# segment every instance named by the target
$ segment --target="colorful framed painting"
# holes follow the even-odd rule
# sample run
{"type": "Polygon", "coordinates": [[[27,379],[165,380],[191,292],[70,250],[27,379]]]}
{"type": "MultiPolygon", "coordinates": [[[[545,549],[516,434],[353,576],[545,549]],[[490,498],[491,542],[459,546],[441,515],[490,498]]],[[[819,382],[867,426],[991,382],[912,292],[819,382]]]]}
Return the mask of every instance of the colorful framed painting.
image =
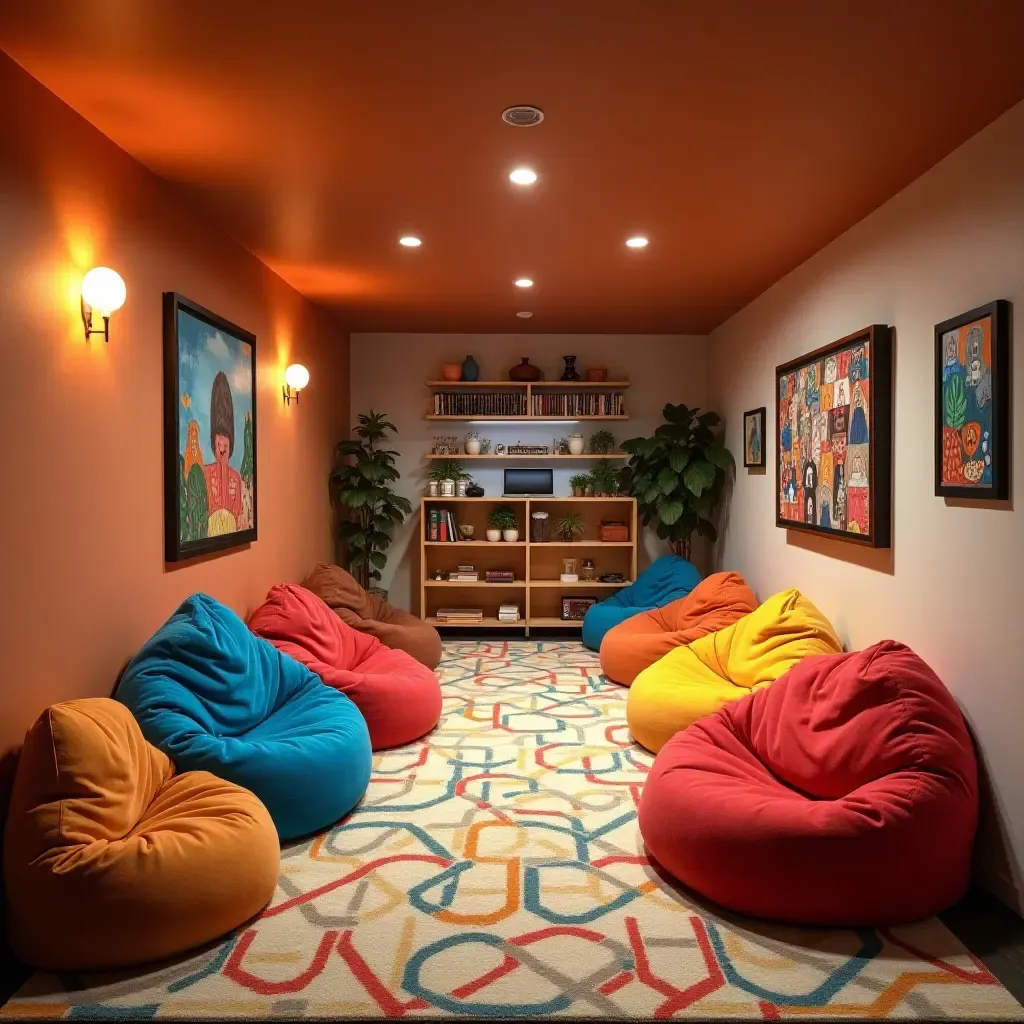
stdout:
{"type": "Polygon", "coordinates": [[[257,465],[255,336],[176,293],[164,293],[164,470],[165,559],[170,563],[243,545],[257,540],[257,465]]]}
{"type": "Polygon", "coordinates": [[[883,549],[891,544],[892,398],[892,344],[889,326],[873,325],[776,368],[776,524],[781,528],[811,532],[883,549]]]}
{"type": "Polygon", "coordinates": [[[744,412],[743,417],[744,443],[744,459],[743,464],[745,468],[764,468],[766,464],[765,443],[766,406],[744,412]]]}
{"type": "Polygon", "coordinates": [[[1006,500],[1009,496],[1010,399],[1009,342],[1010,302],[1001,299],[935,326],[935,492],[936,496],[1006,500]]]}

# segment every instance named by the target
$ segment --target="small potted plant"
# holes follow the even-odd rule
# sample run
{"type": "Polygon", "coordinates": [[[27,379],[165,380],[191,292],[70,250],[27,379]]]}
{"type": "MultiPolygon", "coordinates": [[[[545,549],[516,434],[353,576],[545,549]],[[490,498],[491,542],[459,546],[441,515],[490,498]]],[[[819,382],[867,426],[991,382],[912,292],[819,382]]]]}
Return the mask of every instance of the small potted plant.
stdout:
{"type": "Polygon", "coordinates": [[[471,431],[466,436],[464,443],[464,447],[466,455],[479,455],[481,452],[481,441],[478,435],[475,431],[471,431]]]}
{"type": "Polygon", "coordinates": [[[604,428],[594,433],[591,437],[589,442],[591,453],[597,454],[606,455],[614,450],[615,444],[615,439],[612,433],[604,428]]]}
{"type": "Polygon", "coordinates": [[[585,473],[571,475],[569,482],[573,497],[583,497],[586,487],[589,481],[589,475],[585,473]]]}
{"type": "Polygon", "coordinates": [[[491,509],[487,518],[488,528],[485,535],[489,541],[503,540],[512,543],[518,541],[519,535],[515,510],[510,505],[499,505],[491,509]]]}
{"type": "Polygon", "coordinates": [[[454,497],[457,483],[461,480],[469,480],[469,474],[462,469],[460,461],[454,460],[440,460],[429,470],[429,479],[439,481],[440,497],[454,497]]]}
{"type": "Polygon", "coordinates": [[[615,468],[609,460],[603,459],[596,462],[591,472],[594,495],[599,496],[612,495],[616,493],[618,485],[615,468]]]}
{"type": "Polygon", "coordinates": [[[585,474],[584,497],[592,497],[594,494],[594,483],[593,476],[589,473],[585,474]]]}
{"type": "Polygon", "coordinates": [[[582,513],[576,512],[568,512],[561,515],[555,523],[555,530],[564,542],[572,542],[581,537],[585,529],[585,522],[582,513]]]}

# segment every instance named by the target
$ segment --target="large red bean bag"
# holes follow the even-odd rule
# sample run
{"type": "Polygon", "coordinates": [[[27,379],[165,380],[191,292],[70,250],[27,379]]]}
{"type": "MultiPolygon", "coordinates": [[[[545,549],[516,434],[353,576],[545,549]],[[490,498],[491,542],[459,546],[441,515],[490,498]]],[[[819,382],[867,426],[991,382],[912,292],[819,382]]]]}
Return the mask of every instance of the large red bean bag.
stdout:
{"type": "Polygon", "coordinates": [[[435,674],[406,652],[386,647],[381,641],[342,622],[320,598],[298,585],[280,584],[271,588],[265,601],[250,617],[249,629],[315,672],[323,682],[344,692],[364,715],[374,750],[404,745],[426,734],[435,726],[441,715],[441,687],[435,674]]]}
{"type": "Polygon", "coordinates": [[[906,646],[886,640],[862,652],[808,657],[769,687],[725,707],[674,736],[658,754],[639,803],[639,827],[651,856],[684,884],[734,911],[790,922],[820,925],[880,925],[915,920],[934,914],[958,900],[967,889],[977,817],[977,776],[973,746],[956,702],[928,666],[906,646]]]}

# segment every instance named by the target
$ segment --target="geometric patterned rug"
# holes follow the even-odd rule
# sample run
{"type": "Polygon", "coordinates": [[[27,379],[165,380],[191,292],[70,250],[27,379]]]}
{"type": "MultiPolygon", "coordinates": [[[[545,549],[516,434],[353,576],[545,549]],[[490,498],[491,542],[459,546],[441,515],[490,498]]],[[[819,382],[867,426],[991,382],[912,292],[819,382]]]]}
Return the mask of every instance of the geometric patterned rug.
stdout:
{"type": "Polygon", "coordinates": [[[625,722],[625,690],[602,678],[597,657],[577,642],[447,642],[440,672],[446,712],[438,728],[419,743],[375,755],[373,779],[364,801],[348,818],[323,834],[284,847],[279,887],[271,906],[235,934],[186,958],[117,974],[78,976],[36,974],[1,1011],[0,1017],[64,1017],[69,1019],[446,1018],[504,1019],[573,1017],[594,1020],[687,1018],[805,1019],[908,1018],[968,1020],[1024,1019],[1024,1009],[937,919],[889,929],[797,929],[736,917],[703,902],[659,875],[646,857],[636,824],[636,804],[653,757],[631,742],[625,722]]]}

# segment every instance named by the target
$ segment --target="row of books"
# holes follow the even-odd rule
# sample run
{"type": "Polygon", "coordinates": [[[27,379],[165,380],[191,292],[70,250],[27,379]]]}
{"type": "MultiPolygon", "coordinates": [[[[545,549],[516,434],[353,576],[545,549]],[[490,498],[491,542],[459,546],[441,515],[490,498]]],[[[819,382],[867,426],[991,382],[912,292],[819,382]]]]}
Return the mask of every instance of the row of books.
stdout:
{"type": "Polygon", "coordinates": [[[499,622],[518,622],[520,618],[519,604],[511,603],[499,605],[497,618],[499,622]]]}
{"type": "Polygon", "coordinates": [[[446,509],[431,508],[426,526],[426,540],[437,542],[457,542],[459,538],[458,524],[454,513],[446,509]]]}
{"type": "Polygon", "coordinates": [[[620,392],[575,392],[563,394],[534,394],[532,401],[532,414],[547,416],[616,416],[625,414],[624,394],[620,392]]]}
{"type": "Polygon", "coordinates": [[[480,393],[460,391],[458,392],[439,392],[434,394],[434,415],[520,416],[527,413],[525,392],[484,392],[480,393]]]}
{"type": "Polygon", "coordinates": [[[454,624],[477,624],[483,621],[483,610],[478,608],[457,608],[441,608],[437,610],[435,617],[439,623],[454,624]]]}

